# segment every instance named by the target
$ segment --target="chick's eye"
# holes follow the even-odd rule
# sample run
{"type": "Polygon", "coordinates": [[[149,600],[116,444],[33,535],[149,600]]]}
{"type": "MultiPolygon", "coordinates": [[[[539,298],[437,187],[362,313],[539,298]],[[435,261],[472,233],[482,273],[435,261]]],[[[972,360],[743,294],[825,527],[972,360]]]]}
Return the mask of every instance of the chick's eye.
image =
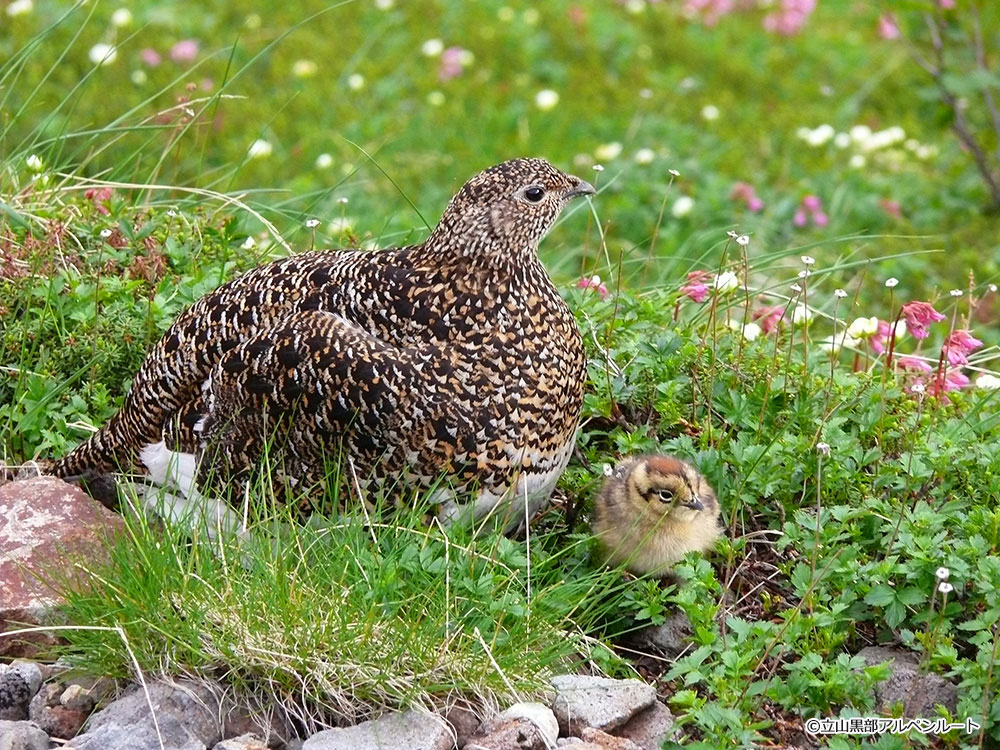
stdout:
{"type": "Polygon", "coordinates": [[[543,188],[537,186],[533,186],[526,189],[524,194],[527,199],[532,202],[539,202],[543,197],[545,193],[543,188]]]}
{"type": "Polygon", "coordinates": [[[669,489],[660,489],[657,494],[660,501],[669,503],[673,501],[674,497],[673,491],[669,489]]]}

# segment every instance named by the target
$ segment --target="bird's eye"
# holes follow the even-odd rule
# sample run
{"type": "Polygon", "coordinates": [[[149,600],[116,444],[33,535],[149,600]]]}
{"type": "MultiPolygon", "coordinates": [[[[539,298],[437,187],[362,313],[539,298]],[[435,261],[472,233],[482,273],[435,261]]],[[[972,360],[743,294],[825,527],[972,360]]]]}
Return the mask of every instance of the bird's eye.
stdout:
{"type": "Polygon", "coordinates": [[[531,186],[526,189],[524,193],[525,197],[531,202],[540,202],[544,196],[545,192],[543,188],[536,186],[531,186]]]}
{"type": "Polygon", "coordinates": [[[659,500],[663,502],[668,503],[672,502],[674,498],[674,494],[672,490],[668,489],[660,489],[657,494],[659,500]]]}

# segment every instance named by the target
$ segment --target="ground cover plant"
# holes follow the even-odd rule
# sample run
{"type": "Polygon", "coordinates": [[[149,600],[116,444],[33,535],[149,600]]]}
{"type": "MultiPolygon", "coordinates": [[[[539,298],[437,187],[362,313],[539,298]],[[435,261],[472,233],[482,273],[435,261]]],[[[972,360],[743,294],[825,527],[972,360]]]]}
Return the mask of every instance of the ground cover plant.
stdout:
{"type": "MultiPolygon", "coordinates": [[[[279,556],[268,542],[269,513],[240,562],[175,536],[162,543],[139,519],[100,575],[108,585],[71,600],[71,619],[122,627],[142,668],[228,676],[253,694],[309,697],[293,704],[303,722],[362,717],[385,706],[444,702],[463,692],[488,704],[539,689],[547,672],[579,664],[620,674],[633,668],[611,636],[682,608],[694,625],[695,645],[671,663],[639,664],[679,716],[684,746],[795,744],[808,717],[874,715],[870,686],[886,670],[860,664],[856,651],[874,643],[901,644],[960,687],[955,719],[980,723],[976,734],[881,736],[874,746],[989,747],[1000,740],[997,662],[1000,613],[1000,418],[997,364],[1000,262],[990,177],[996,173],[995,64],[998,22],[972,3],[857,4],[668,2],[510,4],[362,1],[324,8],[291,3],[264,14],[243,2],[195,15],[176,2],[63,5],[19,0],[0,7],[0,353],[0,456],[8,465],[60,454],[113,414],[144,354],[181,308],[244,269],[295,250],[346,245],[381,247],[420,240],[457,184],[482,166],[517,154],[539,154],[596,182],[601,195],[544,241],[543,258],[576,313],[591,359],[578,453],[560,483],[559,500],[526,543],[427,528],[404,516],[377,534],[351,521],[296,531],[279,556]],[[679,565],[679,585],[629,580],[594,565],[586,532],[587,507],[606,464],[627,453],[672,451],[697,463],[720,496],[729,533],[714,555],[679,565]],[[374,635],[416,645],[380,664],[374,635]],[[285,651],[261,655],[258,640],[282,622],[285,651]],[[425,607],[417,620],[403,618],[398,604],[420,590],[425,607]],[[347,624],[330,617],[328,596],[343,591],[347,624]],[[349,644],[360,649],[338,664],[325,657],[349,644]],[[275,578],[295,583],[282,592],[267,589],[275,578]],[[371,637],[348,639],[351,621],[371,637]],[[391,663],[397,679],[373,679],[391,663]]],[[[117,633],[82,631],[70,635],[73,656],[94,669],[125,677],[134,667],[117,633]]],[[[830,747],[858,747],[863,739],[839,737],[830,747]]]]}

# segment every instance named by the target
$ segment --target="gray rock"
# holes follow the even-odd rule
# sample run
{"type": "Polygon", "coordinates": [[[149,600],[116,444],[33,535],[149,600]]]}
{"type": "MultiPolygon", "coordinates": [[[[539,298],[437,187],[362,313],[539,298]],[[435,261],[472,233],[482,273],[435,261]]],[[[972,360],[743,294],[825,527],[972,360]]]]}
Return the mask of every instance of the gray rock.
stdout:
{"type": "Polygon", "coordinates": [[[93,702],[85,711],[64,706],[61,702],[61,698],[65,691],[65,686],[60,682],[45,684],[31,702],[29,712],[30,719],[50,736],[62,739],[71,739],[77,735],[93,708],[93,702]]]}
{"type": "Polygon", "coordinates": [[[214,746],[213,750],[268,750],[268,746],[266,742],[254,734],[250,733],[221,741],[214,746]]]}
{"type": "Polygon", "coordinates": [[[176,750],[208,750],[222,739],[219,703],[213,691],[203,685],[187,682],[167,683],[149,683],[149,702],[141,686],[135,686],[125,695],[91,717],[85,733],[77,737],[70,745],[75,750],[161,750],[160,736],[164,746],[176,750]]]}
{"type": "MultiPolygon", "coordinates": [[[[122,520],[77,488],[52,477],[38,477],[33,479],[11,482],[0,487],[0,656],[21,656],[35,654],[41,646],[50,646],[58,641],[52,633],[40,632],[5,636],[4,633],[30,625],[46,625],[54,622],[54,608],[62,602],[46,583],[53,571],[68,570],[68,559],[77,558],[92,562],[104,554],[103,537],[122,529],[122,520]]],[[[78,581],[81,586],[86,584],[82,572],[78,581]]]]}
{"type": "Polygon", "coordinates": [[[31,722],[23,721],[12,721],[0,720],[0,750],[49,750],[49,738],[43,731],[31,722]]]}
{"type": "Polygon", "coordinates": [[[8,665],[0,665],[0,719],[7,720],[19,721],[29,718],[29,705],[33,697],[40,689],[42,677],[38,665],[25,661],[16,661],[8,665]]]}
{"type": "Polygon", "coordinates": [[[476,734],[483,723],[476,712],[466,705],[454,705],[443,714],[445,720],[451,728],[455,738],[455,743],[458,750],[465,748],[470,738],[476,734]]]}
{"type": "Polygon", "coordinates": [[[391,713],[374,720],[350,727],[325,730],[311,736],[303,743],[302,750],[453,750],[454,738],[446,722],[438,715],[413,710],[400,713],[391,713]]]}
{"type": "Polygon", "coordinates": [[[890,675],[886,681],[876,684],[874,692],[880,710],[889,710],[896,703],[903,704],[904,716],[910,718],[935,716],[933,708],[937,703],[944,706],[954,713],[957,705],[957,686],[939,675],[920,671],[918,658],[912,652],[882,647],[868,647],[858,652],[869,667],[889,661],[890,675]]]}
{"type": "Polygon", "coordinates": [[[550,746],[542,730],[535,722],[525,718],[516,718],[512,719],[497,719],[487,724],[465,744],[465,750],[547,750],[550,746]]]}
{"type": "Polygon", "coordinates": [[[644,750],[660,750],[665,740],[673,738],[675,733],[674,718],[670,710],[661,701],[655,701],[651,706],[635,716],[614,733],[618,736],[630,740],[644,750]]]}
{"type": "Polygon", "coordinates": [[[60,704],[69,709],[88,713],[94,709],[95,702],[89,690],[78,684],[70,684],[62,693],[59,698],[60,704]]]}
{"type": "Polygon", "coordinates": [[[604,750],[643,750],[637,744],[628,739],[620,737],[613,736],[597,729],[587,727],[582,730],[580,739],[604,750]]]}
{"type": "Polygon", "coordinates": [[[693,633],[690,621],[686,614],[682,611],[678,611],[669,616],[661,625],[651,625],[642,629],[630,636],[630,641],[642,649],[651,649],[670,657],[676,658],[689,647],[693,633]]]}
{"type": "Polygon", "coordinates": [[[579,736],[582,729],[587,727],[608,731],[614,730],[628,722],[632,717],[652,705],[656,700],[656,693],[652,686],[636,679],[619,680],[582,675],[561,675],[552,678],[551,683],[557,692],[552,705],[562,735],[579,736]]]}
{"type": "Polygon", "coordinates": [[[499,716],[499,720],[526,719],[536,724],[550,744],[555,744],[559,734],[559,728],[557,720],[550,708],[540,703],[532,702],[519,702],[504,710],[499,716]]]}

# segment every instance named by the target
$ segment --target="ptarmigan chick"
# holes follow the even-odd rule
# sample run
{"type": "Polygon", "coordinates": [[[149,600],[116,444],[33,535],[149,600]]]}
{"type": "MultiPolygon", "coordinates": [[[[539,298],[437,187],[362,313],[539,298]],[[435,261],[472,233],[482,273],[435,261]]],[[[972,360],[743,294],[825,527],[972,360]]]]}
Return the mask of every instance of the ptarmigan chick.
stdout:
{"type": "Polygon", "coordinates": [[[605,560],[612,565],[623,565],[637,575],[664,573],[690,551],[704,552],[712,548],[720,535],[720,508],[714,492],[705,479],[694,467],[678,459],[662,455],[645,455],[624,460],[610,473],[595,501],[593,529],[605,560]]]}
{"type": "Polygon", "coordinates": [[[261,266],[211,292],[182,313],[150,352],[136,376],[121,411],[94,436],[53,465],[56,476],[139,469],[154,483],[174,488],[187,500],[205,493],[209,479],[235,499],[266,451],[295,491],[324,483],[331,463],[341,465],[341,497],[395,487],[401,494],[437,487],[433,500],[443,520],[502,512],[509,526],[520,525],[545,503],[570,456],[583,398],[586,359],[577,323],[537,257],[538,244],[573,198],[594,194],[592,185],[539,159],[512,159],[477,174],[454,196],[429,237],[420,244],[374,252],[354,250],[306,252],[261,266]]]}

